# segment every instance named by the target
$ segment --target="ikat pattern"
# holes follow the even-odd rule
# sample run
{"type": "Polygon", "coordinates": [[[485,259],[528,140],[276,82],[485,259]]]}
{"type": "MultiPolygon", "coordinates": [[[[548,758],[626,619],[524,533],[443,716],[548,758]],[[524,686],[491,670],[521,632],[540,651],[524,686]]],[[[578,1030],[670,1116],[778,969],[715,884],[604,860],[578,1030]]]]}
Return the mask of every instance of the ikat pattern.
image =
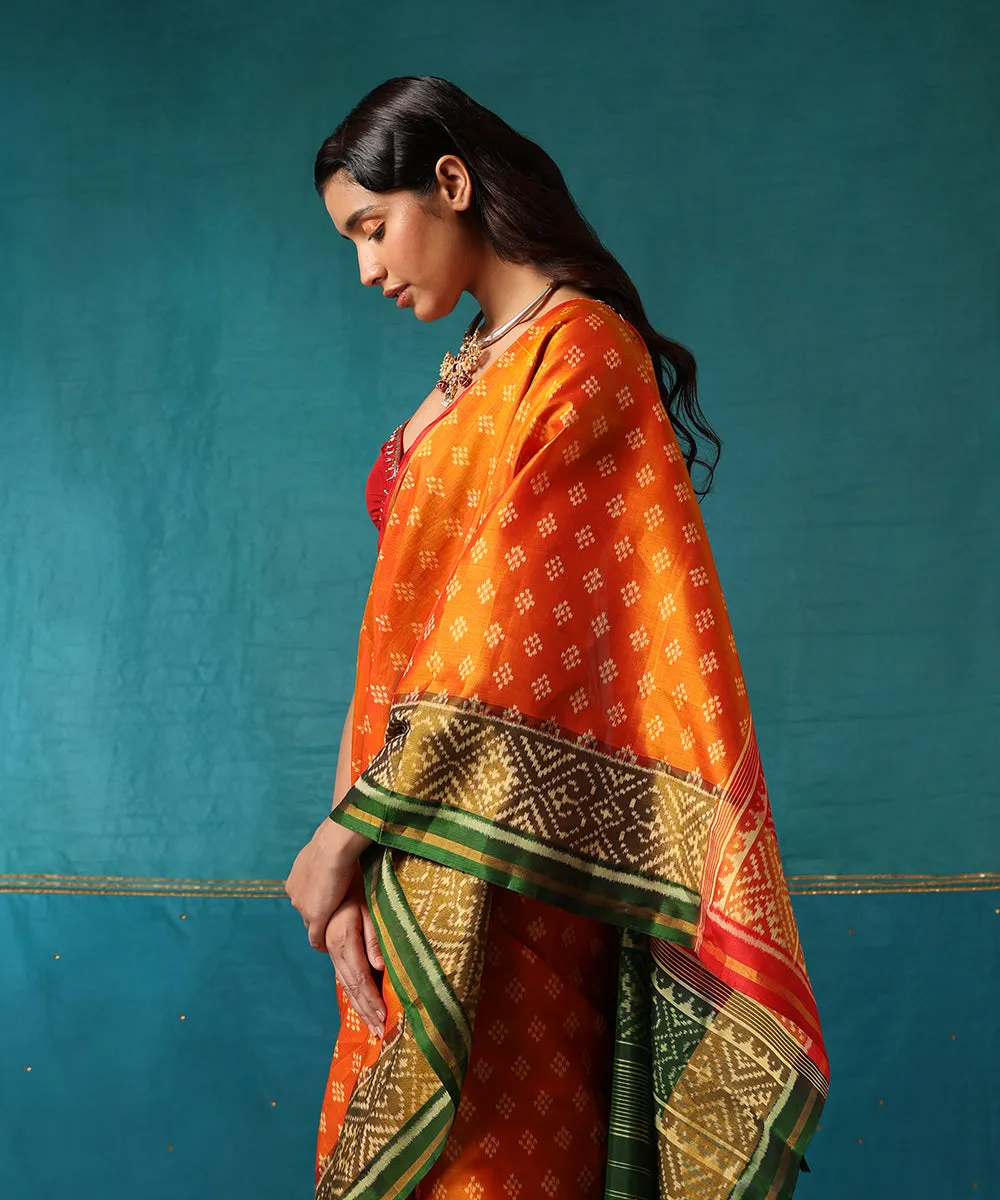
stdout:
{"type": "Polygon", "coordinates": [[[493,364],[492,387],[483,379],[421,439],[397,481],[381,553],[394,567],[376,578],[361,634],[369,665],[380,663],[366,738],[359,738],[353,764],[359,774],[380,744],[393,694],[417,689],[467,695],[473,674],[497,703],[526,713],[560,712],[577,733],[627,749],[644,742],[648,753],[717,782],[725,779],[746,738],[736,706],[725,705],[713,681],[741,677],[698,506],[657,392],[642,376],[649,373],[648,355],[628,326],[599,305],[579,301],[559,323],[543,323],[511,354],[493,364]],[[392,536],[414,526],[424,533],[419,539],[392,536]],[[401,666],[386,672],[393,652],[401,666]]]}
{"type": "Polygon", "coordinates": [[[453,871],[427,859],[405,854],[393,854],[394,869],[413,918],[431,947],[438,965],[454,993],[460,1000],[471,1038],[471,1025],[474,1018],[486,943],[468,938],[468,930],[485,928],[489,912],[490,898],[489,890],[482,881],[466,873],[453,871]]]}
{"type": "MultiPolygon", "coordinates": [[[[632,327],[595,300],[560,304],[529,328],[410,450],[387,496],[376,567],[361,629],[351,759],[355,784],[333,816],[381,843],[373,858],[372,908],[390,967],[385,994],[390,1015],[385,1044],[355,1048],[342,1081],[358,1083],[337,1125],[352,1162],[401,1152],[425,1097],[428,1062],[453,1100],[471,1030],[473,1047],[457,1113],[427,1132],[421,1154],[376,1194],[484,1198],[484,1186],[470,1164],[498,1153],[495,1129],[470,1142],[478,1070],[489,1078],[489,1056],[477,1053],[498,983],[479,990],[498,937],[487,898],[520,892],[573,914],[623,926],[613,1092],[607,1136],[608,1195],[627,1197],[787,1196],[825,1095],[826,1059],[781,865],[743,677],[704,523],[645,348],[632,327]],[[424,1066],[408,1058],[413,1090],[394,1104],[395,1133],[361,1134],[375,1065],[391,1054],[394,1036],[422,1050],[424,1066]],[[465,1188],[441,1174],[461,1163],[465,1188]]],[[[589,1193],[591,1182],[568,1179],[547,1165],[538,1200],[589,1193]]],[[[553,1129],[549,1159],[580,1131],[553,1129]]],[[[523,1179],[500,1184],[512,1200],[528,1200],[523,1179]]],[[[547,1025],[529,1008],[517,1035],[547,1025]]],[[[534,1154],[530,1128],[519,1153],[534,1154]]]]}

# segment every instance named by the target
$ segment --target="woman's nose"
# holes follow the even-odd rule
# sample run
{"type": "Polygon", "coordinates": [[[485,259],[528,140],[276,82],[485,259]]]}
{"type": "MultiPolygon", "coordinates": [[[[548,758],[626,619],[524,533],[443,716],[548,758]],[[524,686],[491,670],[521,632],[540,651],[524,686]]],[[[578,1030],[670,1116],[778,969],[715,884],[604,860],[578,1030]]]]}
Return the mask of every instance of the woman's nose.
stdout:
{"type": "Polygon", "coordinates": [[[378,283],[385,275],[384,270],[371,254],[359,253],[359,271],[362,284],[366,286],[372,286],[378,283]]]}

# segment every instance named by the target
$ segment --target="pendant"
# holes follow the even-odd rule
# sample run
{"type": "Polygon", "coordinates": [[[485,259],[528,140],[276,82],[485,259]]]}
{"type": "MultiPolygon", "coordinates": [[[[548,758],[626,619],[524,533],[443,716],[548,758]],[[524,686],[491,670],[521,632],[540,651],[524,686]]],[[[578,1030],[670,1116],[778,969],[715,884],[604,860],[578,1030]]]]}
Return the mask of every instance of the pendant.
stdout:
{"type": "Polygon", "coordinates": [[[447,353],[442,361],[439,378],[436,387],[443,392],[445,397],[441,404],[446,407],[453,403],[459,393],[470,386],[473,381],[473,374],[483,353],[479,345],[478,331],[464,339],[457,356],[447,353]]]}

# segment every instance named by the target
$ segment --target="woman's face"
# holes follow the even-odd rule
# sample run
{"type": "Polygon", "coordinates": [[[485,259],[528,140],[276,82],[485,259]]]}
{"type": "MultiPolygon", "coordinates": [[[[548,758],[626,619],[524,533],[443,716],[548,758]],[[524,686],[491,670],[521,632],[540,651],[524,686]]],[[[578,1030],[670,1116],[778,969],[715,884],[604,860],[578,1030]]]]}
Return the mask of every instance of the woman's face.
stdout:
{"type": "Polygon", "coordinates": [[[324,204],[338,232],[356,245],[361,282],[367,286],[378,286],[401,307],[412,308],[417,319],[429,322],[450,314],[472,280],[478,259],[476,241],[469,236],[468,220],[462,218],[471,197],[471,183],[463,163],[451,156],[439,160],[436,190],[424,198],[405,190],[376,193],[361,187],[345,169],[338,172],[324,190],[324,204]]]}

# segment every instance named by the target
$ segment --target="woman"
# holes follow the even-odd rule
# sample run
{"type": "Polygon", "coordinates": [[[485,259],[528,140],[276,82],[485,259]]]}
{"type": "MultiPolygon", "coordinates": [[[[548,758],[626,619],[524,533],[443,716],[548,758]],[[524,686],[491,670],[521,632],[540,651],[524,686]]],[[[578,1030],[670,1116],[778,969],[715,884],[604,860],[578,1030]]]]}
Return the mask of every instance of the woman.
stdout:
{"type": "Polygon", "coordinates": [[[328,949],[337,970],[341,1025],[319,1126],[317,1196],[489,1200],[619,1197],[789,1197],[825,1095],[828,1065],[779,858],[743,678],[690,472],[701,467],[707,492],[719,444],[698,409],[692,356],[651,328],[633,284],[576,209],[558,168],[540,148],[441,78],[390,79],[364,98],[319,150],[315,182],[337,231],[356,246],[361,278],[427,322],[448,315],[467,290],[482,308],[457,356],[446,355],[437,387],[384,444],[367,489],[380,544],[360,637],[356,684],[341,743],[332,813],[297,857],[286,886],[316,949],[328,949]]]}

